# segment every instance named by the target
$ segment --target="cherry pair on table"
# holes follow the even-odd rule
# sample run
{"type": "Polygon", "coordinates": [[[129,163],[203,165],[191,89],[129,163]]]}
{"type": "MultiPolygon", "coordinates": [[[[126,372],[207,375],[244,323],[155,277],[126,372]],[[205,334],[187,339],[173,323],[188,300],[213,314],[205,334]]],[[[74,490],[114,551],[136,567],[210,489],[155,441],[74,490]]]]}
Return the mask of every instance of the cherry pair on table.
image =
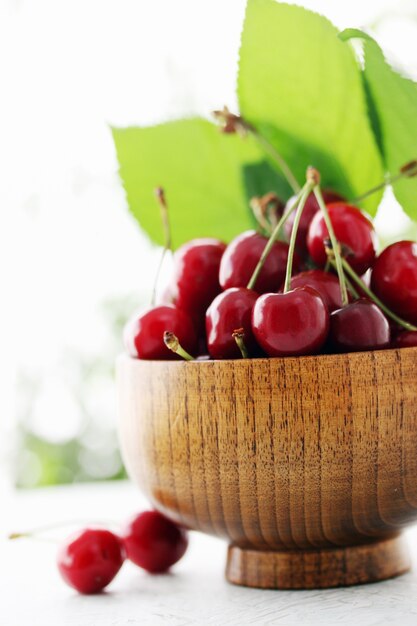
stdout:
{"type": "Polygon", "coordinates": [[[114,578],[122,566],[126,558],[150,573],[161,573],[166,571],[184,555],[188,545],[188,539],[185,531],[156,511],[146,511],[133,518],[120,536],[106,529],[85,529],[62,545],[57,560],[59,570],[64,580],[71,586],[81,593],[92,594],[102,591],[114,578]]]}

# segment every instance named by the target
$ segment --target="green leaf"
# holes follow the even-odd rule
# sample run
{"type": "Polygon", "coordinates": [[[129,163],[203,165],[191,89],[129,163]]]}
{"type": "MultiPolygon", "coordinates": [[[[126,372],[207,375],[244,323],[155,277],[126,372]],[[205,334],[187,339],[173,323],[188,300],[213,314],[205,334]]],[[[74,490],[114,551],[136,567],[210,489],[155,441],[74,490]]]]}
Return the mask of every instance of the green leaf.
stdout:
{"type": "MultiPolygon", "coordinates": [[[[364,77],[371,114],[380,144],[386,169],[391,174],[396,174],[402,165],[417,158],[417,84],[394,70],[387,64],[382,51],[378,44],[368,35],[357,30],[350,29],[342,33],[341,37],[346,40],[355,36],[364,39],[364,77]]],[[[395,183],[393,188],[398,201],[411,218],[417,219],[417,178],[411,178],[395,183]]]]}
{"type": "MultiPolygon", "coordinates": [[[[271,142],[287,161],[301,184],[304,180],[306,167],[311,164],[321,170],[323,185],[334,189],[348,198],[353,198],[384,179],[380,154],[369,121],[360,70],[352,50],[338,38],[338,31],[328,20],[301,7],[278,3],[274,0],[248,0],[240,53],[238,92],[241,114],[250,122],[271,142]]],[[[381,196],[377,194],[364,201],[364,208],[374,214],[381,196]]]]}
{"type": "Polygon", "coordinates": [[[275,191],[280,198],[287,200],[292,193],[291,189],[288,185],[285,180],[281,179],[277,173],[276,169],[272,167],[267,160],[260,161],[243,165],[242,170],[243,183],[245,192],[245,196],[248,202],[255,196],[261,196],[271,191],[275,191]]]}
{"type": "Polygon", "coordinates": [[[120,175],[124,185],[130,210],[153,241],[163,245],[163,235],[159,209],[154,196],[154,190],[158,185],[165,188],[168,203],[174,248],[195,237],[217,237],[227,241],[246,228],[253,227],[254,223],[248,203],[248,194],[257,189],[259,194],[275,189],[287,190],[279,176],[261,163],[263,158],[259,148],[249,136],[245,140],[235,135],[222,135],[215,125],[205,120],[196,118],[165,123],[154,127],[140,128],[112,129],[120,167],[120,175]]]}

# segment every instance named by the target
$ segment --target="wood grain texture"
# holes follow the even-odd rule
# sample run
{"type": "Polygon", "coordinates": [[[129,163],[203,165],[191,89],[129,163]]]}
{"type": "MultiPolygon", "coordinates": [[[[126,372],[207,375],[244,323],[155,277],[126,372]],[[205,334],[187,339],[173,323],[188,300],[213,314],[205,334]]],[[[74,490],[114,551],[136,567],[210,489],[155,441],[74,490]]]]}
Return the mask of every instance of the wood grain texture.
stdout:
{"type": "MultiPolygon", "coordinates": [[[[403,550],[397,540],[387,544],[384,540],[397,537],[402,528],[417,519],[417,348],[409,349],[297,358],[194,362],[150,362],[121,357],[118,363],[121,446],[128,471],[156,507],[172,519],[188,527],[227,538],[240,551],[229,551],[228,578],[237,582],[236,563],[242,563],[242,585],[294,588],[303,586],[308,568],[310,588],[358,582],[350,573],[342,581],[335,568],[327,567],[325,576],[318,554],[323,550],[337,562],[340,549],[364,545],[369,549],[368,580],[387,578],[407,569],[403,550]],[[275,579],[268,574],[268,584],[259,584],[259,569],[269,553],[275,553],[275,579]],[[294,560],[289,584],[283,584],[282,568],[291,553],[308,556],[294,560]],[[253,576],[247,573],[249,554],[253,576]],[[253,564],[258,554],[260,567],[253,564]],[[313,562],[317,563],[315,580],[313,562]]],[[[359,583],[368,579],[355,558],[364,552],[344,551],[352,569],[361,569],[359,583]]]]}
{"type": "Polygon", "coordinates": [[[395,537],[364,545],[317,550],[279,551],[263,551],[246,549],[233,545],[229,546],[226,573],[227,579],[234,584],[260,588],[297,589],[309,589],[345,586],[381,581],[407,572],[411,566],[408,549],[402,537],[395,537]]]}

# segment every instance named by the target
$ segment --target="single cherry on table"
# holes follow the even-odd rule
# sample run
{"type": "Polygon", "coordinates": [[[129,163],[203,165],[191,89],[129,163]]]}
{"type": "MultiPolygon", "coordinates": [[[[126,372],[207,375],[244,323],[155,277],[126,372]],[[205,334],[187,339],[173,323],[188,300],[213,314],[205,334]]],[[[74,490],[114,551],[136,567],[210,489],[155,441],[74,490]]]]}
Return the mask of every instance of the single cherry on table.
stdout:
{"type": "Polygon", "coordinates": [[[122,533],[122,538],[128,559],[140,567],[151,573],[164,573],[173,565],[182,558],[188,547],[188,536],[186,530],[176,525],[156,510],[151,510],[139,514],[130,521],[122,533]]]}
{"type": "Polygon", "coordinates": [[[121,539],[113,533],[105,529],[86,529],[75,535],[62,545],[58,553],[57,560],[58,569],[65,581],[79,592],[85,594],[94,594],[103,590],[113,579],[120,569],[125,559],[125,551],[121,539]]]}

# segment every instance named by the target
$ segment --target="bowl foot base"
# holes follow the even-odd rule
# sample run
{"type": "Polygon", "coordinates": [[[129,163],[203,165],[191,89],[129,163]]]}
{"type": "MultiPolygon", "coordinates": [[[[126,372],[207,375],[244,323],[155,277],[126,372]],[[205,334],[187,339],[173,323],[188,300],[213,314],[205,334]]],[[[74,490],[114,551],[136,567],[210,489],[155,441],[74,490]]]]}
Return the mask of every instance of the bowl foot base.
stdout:
{"type": "Polygon", "coordinates": [[[364,545],[340,548],[303,551],[265,551],[241,548],[234,545],[229,546],[226,571],[226,577],[229,582],[250,587],[276,589],[309,589],[353,585],[374,582],[387,579],[407,572],[411,568],[407,547],[400,536],[364,545]]]}

